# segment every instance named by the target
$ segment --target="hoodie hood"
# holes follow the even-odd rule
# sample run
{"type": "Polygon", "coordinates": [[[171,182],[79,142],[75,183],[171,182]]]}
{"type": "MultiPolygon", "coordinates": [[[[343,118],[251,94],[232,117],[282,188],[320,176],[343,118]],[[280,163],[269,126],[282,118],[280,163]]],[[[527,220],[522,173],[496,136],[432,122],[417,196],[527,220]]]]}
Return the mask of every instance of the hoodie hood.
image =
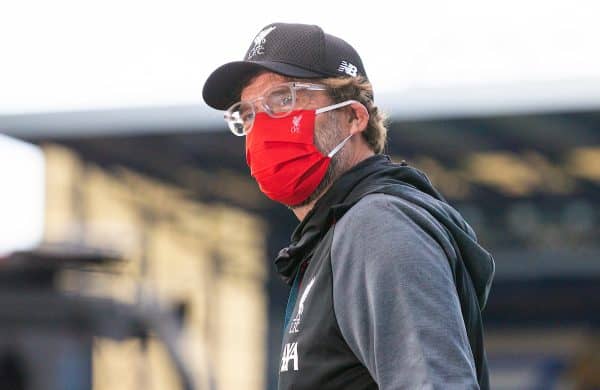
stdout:
{"type": "Polygon", "coordinates": [[[280,251],[275,263],[277,271],[286,283],[291,284],[302,261],[310,256],[330,227],[364,196],[375,193],[382,193],[399,197],[415,205],[424,209],[437,219],[451,237],[457,253],[457,259],[449,259],[460,295],[467,294],[473,289],[481,311],[485,307],[491,286],[495,267],[493,257],[477,241],[475,233],[464,219],[443,197],[433,186],[424,173],[405,164],[395,164],[386,155],[375,155],[361,162],[343,174],[319,200],[292,234],[291,244],[280,251]]]}

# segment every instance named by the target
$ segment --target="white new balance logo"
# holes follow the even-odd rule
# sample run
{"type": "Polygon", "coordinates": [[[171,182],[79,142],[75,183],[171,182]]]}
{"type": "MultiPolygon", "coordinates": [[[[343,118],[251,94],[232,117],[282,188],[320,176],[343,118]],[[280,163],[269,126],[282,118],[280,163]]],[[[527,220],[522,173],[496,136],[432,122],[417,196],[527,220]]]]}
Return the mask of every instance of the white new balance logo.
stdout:
{"type": "Polygon", "coordinates": [[[357,70],[358,70],[356,66],[348,62],[344,61],[342,61],[339,66],[337,70],[340,72],[343,72],[353,77],[357,77],[357,70]]]}
{"type": "Polygon", "coordinates": [[[293,359],[293,370],[298,372],[298,361],[297,342],[292,343],[288,343],[285,345],[282,357],[282,363],[281,367],[280,372],[287,372],[288,370],[289,361],[293,359]]]}

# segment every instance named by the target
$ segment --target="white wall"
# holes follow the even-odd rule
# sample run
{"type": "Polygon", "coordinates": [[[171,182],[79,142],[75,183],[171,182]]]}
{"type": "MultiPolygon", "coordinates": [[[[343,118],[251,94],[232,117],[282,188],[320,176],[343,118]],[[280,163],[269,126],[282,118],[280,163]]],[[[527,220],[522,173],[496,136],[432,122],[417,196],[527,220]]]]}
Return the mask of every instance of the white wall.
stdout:
{"type": "Polygon", "coordinates": [[[44,157],[42,151],[36,146],[4,136],[0,134],[0,255],[9,253],[13,250],[32,248],[42,240],[44,227],[45,171],[44,157]]]}

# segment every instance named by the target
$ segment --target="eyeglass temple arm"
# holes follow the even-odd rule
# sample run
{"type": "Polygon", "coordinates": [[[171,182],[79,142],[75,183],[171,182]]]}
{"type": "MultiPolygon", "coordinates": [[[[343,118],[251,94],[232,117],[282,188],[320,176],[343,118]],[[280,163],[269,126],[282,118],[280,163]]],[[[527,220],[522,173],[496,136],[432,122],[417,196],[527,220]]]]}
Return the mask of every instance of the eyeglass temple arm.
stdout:
{"type": "Polygon", "coordinates": [[[318,109],[315,111],[317,115],[318,114],[329,111],[337,109],[355,103],[359,103],[358,101],[354,100],[348,100],[343,102],[332,105],[318,109]]]}

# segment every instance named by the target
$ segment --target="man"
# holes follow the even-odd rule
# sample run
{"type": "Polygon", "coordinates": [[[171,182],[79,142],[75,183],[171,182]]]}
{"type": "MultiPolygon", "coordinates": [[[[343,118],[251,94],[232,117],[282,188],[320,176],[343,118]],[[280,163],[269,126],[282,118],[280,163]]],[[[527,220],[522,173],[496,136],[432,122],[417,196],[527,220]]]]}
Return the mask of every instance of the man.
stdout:
{"type": "Polygon", "coordinates": [[[227,63],[213,72],[204,85],[203,96],[208,106],[225,111],[225,120],[234,134],[246,137],[246,157],[251,173],[266,196],[290,207],[301,222],[292,235],[292,243],[281,251],[276,261],[277,270],[291,287],[283,337],[279,378],[279,389],[489,389],[483,338],[481,312],[486,303],[494,270],[493,258],[476,242],[475,234],[458,212],[448,205],[422,172],[403,164],[394,164],[383,153],[386,136],[383,116],[374,104],[372,89],[358,53],[347,42],[323,32],[318,26],[277,23],[264,27],[252,42],[243,61],[227,63]]]}

